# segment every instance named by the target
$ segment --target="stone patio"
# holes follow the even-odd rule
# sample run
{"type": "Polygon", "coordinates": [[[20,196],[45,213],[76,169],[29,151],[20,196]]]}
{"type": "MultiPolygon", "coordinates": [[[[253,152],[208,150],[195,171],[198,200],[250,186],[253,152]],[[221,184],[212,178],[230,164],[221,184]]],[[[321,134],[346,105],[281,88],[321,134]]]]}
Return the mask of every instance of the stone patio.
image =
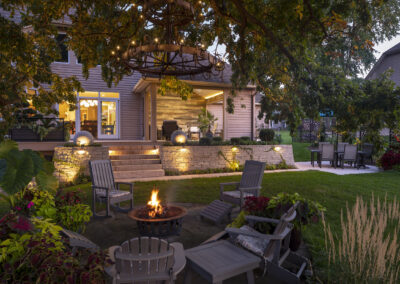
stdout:
{"type": "MultiPolygon", "coordinates": [[[[84,235],[97,244],[104,250],[111,246],[120,244],[126,240],[139,236],[139,232],[135,221],[129,218],[126,213],[117,213],[113,211],[113,217],[106,219],[92,219],[88,225],[84,235]]],[[[227,219],[218,226],[205,220],[201,220],[200,215],[200,211],[206,206],[202,205],[184,203],[186,204],[176,204],[184,207],[188,210],[188,214],[184,218],[183,226],[180,236],[168,237],[168,241],[173,242],[177,241],[183,243],[185,249],[191,248],[199,245],[212,236],[224,230],[228,223],[227,219]]],[[[262,270],[255,270],[255,283],[279,283],[276,280],[265,277],[267,276],[262,277],[262,270]]],[[[235,284],[247,283],[246,275],[244,274],[223,282],[235,284]]],[[[207,283],[198,275],[194,273],[192,280],[193,284],[207,283]]],[[[185,270],[178,276],[177,284],[183,283],[185,270]]],[[[239,209],[235,207],[232,218],[237,216],[239,209]]],[[[303,251],[307,251],[304,245],[303,251]]]]}

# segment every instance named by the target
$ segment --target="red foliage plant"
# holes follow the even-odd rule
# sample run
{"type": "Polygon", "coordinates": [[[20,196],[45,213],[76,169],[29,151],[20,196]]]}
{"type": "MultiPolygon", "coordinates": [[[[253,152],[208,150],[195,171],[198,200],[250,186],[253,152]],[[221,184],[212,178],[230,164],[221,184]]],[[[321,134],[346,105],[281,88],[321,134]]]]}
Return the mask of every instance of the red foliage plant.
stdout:
{"type": "Polygon", "coordinates": [[[56,195],[55,199],[56,205],[57,207],[69,205],[71,206],[77,204],[81,203],[81,198],[79,195],[77,190],[71,191],[59,190],[56,195]]]}
{"type": "Polygon", "coordinates": [[[245,202],[243,208],[246,211],[250,214],[253,215],[259,215],[263,213],[266,209],[268,205],[270,198],[262,196],[256,197],[252,197],[254,196],[245,198],[245,202]]]}
{"type": "Polygon", "coordinates": [[[383,169],[385,170],[389,170],[393,168],[394,166],[399,165],[400,165],[400,152],[396,151],[393,149],[392,149],[383,154],[382,157],[380,159],[380,163],[383,169]]]}

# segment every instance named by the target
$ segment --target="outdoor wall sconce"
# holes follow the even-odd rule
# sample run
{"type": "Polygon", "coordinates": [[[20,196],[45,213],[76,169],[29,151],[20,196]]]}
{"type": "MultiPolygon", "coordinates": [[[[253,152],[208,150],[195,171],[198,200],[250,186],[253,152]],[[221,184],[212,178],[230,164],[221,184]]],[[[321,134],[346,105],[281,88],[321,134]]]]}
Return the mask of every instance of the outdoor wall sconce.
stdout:
{"type": "Polygon", "coordinates": [[[180,152],[186,152],[189,150],[187,148],[183,147],[180,149],[180,152]]]}
{"type": "Polygon", "coordinates": [[[153,150],[151,150],[151,152],[154,156],[155,155],[159,154],[159,150],[155,145],[153,150]]]}
{"type": "Polygon", "coordinates": [[[232,152],[238,152],[239,149],[236,147],[232,147],[231,151],[232,149],[232,152]]]}
{"type": "Polygon", "coordinates": [[[74,143],[79,146],[87,146],[93,143],[94,138],[93,137],[91,133],[87,131],[81,131],[77,133],[76,134],[74,138],[74,143]]]}
{"type": "Polygon", "coordinates": [[[79,154],[77,155],[83,155],[87,153],[85,150],[79,150],[75,152],[79,154]]]}
{"type": "Polygon", "coordinates": [[[182,131],[181,130],[177,130],[173,132],[171,136],[171,140],[174,145],[183,145],[187,142],[187,138],[186,134],[182,131]]]}

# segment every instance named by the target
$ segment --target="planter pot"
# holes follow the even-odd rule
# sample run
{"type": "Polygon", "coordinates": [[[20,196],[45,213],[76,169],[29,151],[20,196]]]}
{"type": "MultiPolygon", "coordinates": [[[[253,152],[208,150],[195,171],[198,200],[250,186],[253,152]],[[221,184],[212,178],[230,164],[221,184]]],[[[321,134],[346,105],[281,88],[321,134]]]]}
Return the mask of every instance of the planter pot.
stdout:
{"type": "Polygon", "coordinates": [[[290,243],[289,246],[292,251],[297,251],[299,248],[302,242],[302,235],[300,230],[295,227],[294,227],[291,233],[290,243]]]}

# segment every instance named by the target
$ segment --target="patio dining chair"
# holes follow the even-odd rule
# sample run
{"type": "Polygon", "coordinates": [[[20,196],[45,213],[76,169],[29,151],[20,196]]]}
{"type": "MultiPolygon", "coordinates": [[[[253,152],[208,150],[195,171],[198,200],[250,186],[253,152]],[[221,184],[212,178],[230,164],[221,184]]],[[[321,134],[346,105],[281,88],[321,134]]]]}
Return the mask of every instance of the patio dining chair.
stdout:
{"type": "Polygon", "coordinates": [[[234,182],[220,183],[220,200],[237,205],[239,205],[241,210],[244,203],[244,199],[251,196],[258,197],[260,192],[262,179],[263,179],[266,163],[257,161],[250,160],[246,160],[242,176],[240,182],[234,182]],[[225,186],[236,186],[235,190],[231,191],[224,191],[225,186]]]}
{"type": "Polygon", "coordinates": [[[350,164],[350,166],[353,166],[353,162],[355,167],[356,166],[357,160],[357,147],[358,146],[349,144],[345,146],[344,153],[340,154],[339,156],[339,160],[341,168],[344,168],[344,163],[346,162],[350,164]]]}
{"type": "Polygon", "coordinates": [[[126,241],[120,246],[116,246],[109,249],[111,260],[116,263],[106,269],[107,274],[113,278],[113,283],[117,284],[122,283],[174,283],[178,274],[184,269],[186,262],[183,246],[181,243],[169,243],[165,240],[157,238],[140,237],[126,241]]]}
{"type": "Polygon", "coordinates": [[[290,222],[296,218],[297,214],[296,209],[299,203],[295,203],[287,212],[283,214],[279,220],[255,216],[246,216],[247,225],[245,225],[240,228],[226,228],[225,230],[229,235],[232,242],[238,245],[260,257],[260,268],[264,269],[264,272],[285,283],[300,283],[300,278],[309,263],[308,259],[292,252],[289,247],[291,232],[294,226],[290,222]],[[266,223],[275,224],[276,226],[272,234],[264,234],[259,232],[254,229],[255,223],[266,223]]]}
{"type": "Polygon", "coordinates": [[[321,147],[321,151],[318,156],[318,164],[321,169],[322,165],[322,161],[328,161],[332,164],[330,165],[336,168],[335,158],[334,145],[332,144],[322,144],[321,147]]]}
{"type": "Polygon", "coordinates": [[[110,217],[110,206],[119,211],[128,212],[133,209],[133,191],[134,183],[115,182],[113,173],[111,161],[109,160],[96,160],[92,161],[89,161],[89,165],[92,183],[92,193],[93,191],[92,203],[93,217],[110,217]],[[103,216],[96,213],[96,201],[106,203],[106,215],[103,216]],[[130,209],[124,209],[120,207],[120,203],[124,201],[130,201],[130,209]],[[130,191],[126,191],[120,190],[120,185],[122,184],[129,185],[130,191]]]}
{"type": "Polygon", "coordinates": [[[369,143],[364,143],[362,147],[362,151],[364,152],[364,164],[366,161],[370,161],[368,162],[373,163],[373,157],[372,159],[374,145],[369,143]]]}
{"type": "Polygon", "coordinates": [[[343,153],[344,151],[345,146],[349,144],[350,143],[344,142],[339,142],[337,145],[337,152],[339,153],[343,153]]]}

